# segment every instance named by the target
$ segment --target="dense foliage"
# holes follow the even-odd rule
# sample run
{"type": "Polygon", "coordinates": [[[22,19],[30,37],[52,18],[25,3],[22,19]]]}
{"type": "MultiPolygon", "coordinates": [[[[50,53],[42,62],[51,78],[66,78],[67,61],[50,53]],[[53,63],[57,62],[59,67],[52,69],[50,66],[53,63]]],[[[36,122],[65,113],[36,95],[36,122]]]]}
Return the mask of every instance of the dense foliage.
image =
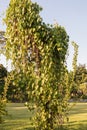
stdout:
{"type": "Polygon", "coordinates": [[[18,86],[18,89],[22,88],[26,88],[25,89],[28,95],[28,99],[29,103],[26,103],[26,104],[30,110],[34,109],[35,108],[37,112],[36,113],[36,122],[35,126],[37,130],[53,130],[57,124],[59,125],[64,123],[64,118],[68,119],[67,116],[68,109],[69,91],[69,76],[67,71],[65,62],[68,46],[69,37],[68,36],[64,28],[58,25],[49,25],[45,24],[39,14],[42,9],[37,3],[32,3],[31,0],[11,0],[8,8],[6,13],[6,17],[5,21],[7,26],[6,33],[6,39],[7,37],[6,46],[6,56],[12,60],[13,70],[9,77],[7,79],[7,85],[9,85],[9,80],[13,81],[14,85],[18,86]],[[32,102],[32,106],[29,104],[32,102]]]}

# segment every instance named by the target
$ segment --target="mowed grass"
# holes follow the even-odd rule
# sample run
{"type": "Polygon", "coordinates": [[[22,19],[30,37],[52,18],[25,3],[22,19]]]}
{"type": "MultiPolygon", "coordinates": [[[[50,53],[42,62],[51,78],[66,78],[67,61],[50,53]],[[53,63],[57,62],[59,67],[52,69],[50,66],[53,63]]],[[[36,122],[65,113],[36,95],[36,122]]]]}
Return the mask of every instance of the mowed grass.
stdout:
{"type": "Polygon", "coordinates": [[[68,126],[69,130],[87,130],[87,103],[78,103],[71,109],[70,113],[68,126]]]}
{"type": "MultiPolygon", "coordinates": [[[[0,130],[34,130],[34,126],[32,125],[35,123],[32,124],[31,118],[34,114],[34,112],[32,112],[28,111],[27,107],[25,107],[23,103],[9,103],[7,104],[7,108],[9,115],[9,116],[5,118],[5,120],[3,124],[0,124],[0,130]]],[[[87,130],[87,103],[77,103],[71,110],[69,116],[69,123],[65,124],[63,128],[59,129],[62,130],[87,130]]],[[[59,128],[55,129],[58,130],[58,129],[59,128]]]]}
{"type": "Polygon", "coordinates": [[[30,118],[33,116],[34,112],[32,112],[28,111],[27,107],[24,107],[26,106],[22,103],[8,103],[7,105],[8,115],[9,116],[5,117],[5,119],[4,123],[0,125],[0,130],[33,130],[33,126],[30,118]]]}

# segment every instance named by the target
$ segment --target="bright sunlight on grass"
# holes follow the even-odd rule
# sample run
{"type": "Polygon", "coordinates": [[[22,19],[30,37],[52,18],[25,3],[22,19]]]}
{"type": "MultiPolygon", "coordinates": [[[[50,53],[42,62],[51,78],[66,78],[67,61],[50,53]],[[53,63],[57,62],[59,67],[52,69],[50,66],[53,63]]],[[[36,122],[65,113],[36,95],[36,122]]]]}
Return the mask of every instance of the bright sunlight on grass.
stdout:
{"type": "MultiPolygon", "coordinates": [[[[9,114],[8,118],[7,116],[3,124],[0,124],[0,130],[34,130],[32,123],[30,119],[30,117],[32,117],[34,113],[35,112],[32,112],[28,111],[28,110],[24,105],[23,103],[11,103],[7,104],[7,109],[9,114]]],[[[66,125],[63,126],[65,127],[60,129],[62,130],[87,130],[87,103],[77,103],[72,109],[70,112],[69,121],[70,122],[66,125]]]]}

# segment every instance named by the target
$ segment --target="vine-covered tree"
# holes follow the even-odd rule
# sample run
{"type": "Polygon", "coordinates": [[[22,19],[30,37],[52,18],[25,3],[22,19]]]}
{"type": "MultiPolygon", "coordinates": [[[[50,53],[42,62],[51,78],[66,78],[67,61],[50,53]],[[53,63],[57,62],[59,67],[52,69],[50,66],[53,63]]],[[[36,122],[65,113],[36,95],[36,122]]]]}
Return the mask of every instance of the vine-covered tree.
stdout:
{"type": "Polygon", "coordinates": [[[6,17],[5,21],[7,26],[6,33],[6,39],[7,37],[6,46],[6,56],[12,60],[12,64],[14,70],[10,77],[10,80],[13,80],[16,85],[20,82],[21,82],[21,86],[19,87],[25,86],[29,99],[29,104],[27,102],[27,105],[30,110],[35,108],[36,110],[36,122],[35,126],[37,130],[52,130],[56,127],[55,126],[56,123],[61,124],[64,122],[65,117],[67,117],[68,101],[69,92],[68,89],[69,86],[68,81],[68,72],[66,71],[65,58],[67,53],[68,45],[69,38],[64,28],[58,25],[49,25],[45,24],[39,14],[42,9],[37,3],[32,3],[32,1],[30,0],[11,0],[8,8],[6,13],[6,17]],[[32,102],[33,106],[29,106],[30,102],[32,102]]]}

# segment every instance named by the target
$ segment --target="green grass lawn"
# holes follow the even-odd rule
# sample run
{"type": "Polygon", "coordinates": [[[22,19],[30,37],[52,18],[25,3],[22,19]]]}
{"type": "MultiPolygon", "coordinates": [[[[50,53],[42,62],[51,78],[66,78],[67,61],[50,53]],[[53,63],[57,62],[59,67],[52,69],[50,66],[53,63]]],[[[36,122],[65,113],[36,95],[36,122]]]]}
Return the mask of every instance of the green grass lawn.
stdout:
{"type": "MultiPolygon", "coordinates": [[[[25,104],[19,103],[11,103],[7,104],[7,111],[8,109],[9,116],[5,118],[5,120],[3,124],[0,124],[0,130],[34,130],[33,125],[30,119],[30,117],[32,117],[34,113],[35,112],[29,112],[27,108],[23,105],[25,104]]],[[[77,103],[72,109],[70,112],[69,119],[69,123],[66,125],[65,123],[64,128],[61,128],[61,130],[87,130],[87,103],[77,103]]]]}

